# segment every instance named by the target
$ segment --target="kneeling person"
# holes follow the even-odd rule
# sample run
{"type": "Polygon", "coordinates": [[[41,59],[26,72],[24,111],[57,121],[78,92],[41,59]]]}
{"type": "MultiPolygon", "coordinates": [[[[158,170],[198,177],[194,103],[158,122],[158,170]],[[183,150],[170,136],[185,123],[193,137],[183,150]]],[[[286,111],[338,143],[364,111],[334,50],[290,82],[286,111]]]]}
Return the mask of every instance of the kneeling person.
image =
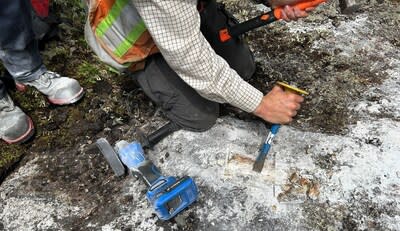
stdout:
{"type": "MultiPolygon", "coordinates": [[[[239,38],[233,39],[225,43],[221,43],[218,38],[219,30],[236,23],[231,14],[224,9],[223,5],[211,0],[168,1],[156,0],[107,1],[89,0],[89,12],[85,32],[89,44],[103,61],[121,70],[129,69],[147,96],[162,108],[168,118],[176,125],[187,130],[198,131],[204,131],[213,126],[219,114],[219,103],[228,103],[245,111],[254,114],[271,123],[289,123],[296,114],[304,98],[276,87],[265,96],[258,90],[245,81],[251,77],[255,70],[254,58],[248,46],[239,38]]],[[[294,20],[300,17],[305,17],[308,13],[285,5],[285,20],[294,20]]],[[[273,7],[300,2],[298,0],[271,0],[273,7]]]]}

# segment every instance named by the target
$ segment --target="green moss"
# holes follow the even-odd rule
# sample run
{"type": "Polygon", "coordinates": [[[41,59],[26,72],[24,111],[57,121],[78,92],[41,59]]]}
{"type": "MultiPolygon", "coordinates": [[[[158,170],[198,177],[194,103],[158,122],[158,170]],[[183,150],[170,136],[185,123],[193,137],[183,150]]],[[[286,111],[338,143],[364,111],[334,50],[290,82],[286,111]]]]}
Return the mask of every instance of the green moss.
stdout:
{"type": "Polygon", "coordinates": [[[59,46],[58,47],[56,43],[49,43],[49,47],[41,53],[43,58],[47,60],[52,60],[56,58],[57,57],[61,59],[62,59],[68,56],[69,52],[68,48],[67,47],[59,46]]]}
{"type": "Polygon", "coordinates": [[[21,157],[24,153],[24,151],[22,147],[17,145],[2,145],[0,148],[0,173],[1,173],[6,169],[12,165],[21,158],[21,157]]]}
{"type": "Polygon", "coordinates": [[[93,84],[97,82],[100,78],[100,74],[99,67],[93,64],[92,64],[85,61],[77,68],[77,76],[86,83],[93,84]]]}
{"type": "Polygon", "coordinates": [[[69,115],[67,120],[66,123],[67,126],[70,127],[70,123],[71,124],[77,121],[82,119],[84,115],[84,113],[80,108],[76,107],[69,109],[69,115]]]}
{"type": "Polygon", "coordinates": [[[26,92],[22,93],[18,92],[12,93],[12,97],[15,103],[19,105],[23,111],[24,111],[29,114],[29,112],[34,111],[38,109],[45,108],[47,108],[49,104],[47,100],[46,96],[45,96],[35,89],[31,88],[27,88],[29,89],[26,92]]]}

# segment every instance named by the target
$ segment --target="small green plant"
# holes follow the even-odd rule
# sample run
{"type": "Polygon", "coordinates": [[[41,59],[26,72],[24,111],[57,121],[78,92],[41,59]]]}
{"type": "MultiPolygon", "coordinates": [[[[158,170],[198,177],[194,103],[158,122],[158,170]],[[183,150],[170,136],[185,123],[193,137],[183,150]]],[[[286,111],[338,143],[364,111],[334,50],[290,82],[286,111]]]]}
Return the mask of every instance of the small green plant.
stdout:
{"type": "Polygon", "coordinates": [[[87,61],[83,61],[79,66],[77,69],[77,74],[80,79],[85,82],[93,84],[100,80],[100,74],[99,67],[98,67],[94,64],[88,63],[87,61]]]}

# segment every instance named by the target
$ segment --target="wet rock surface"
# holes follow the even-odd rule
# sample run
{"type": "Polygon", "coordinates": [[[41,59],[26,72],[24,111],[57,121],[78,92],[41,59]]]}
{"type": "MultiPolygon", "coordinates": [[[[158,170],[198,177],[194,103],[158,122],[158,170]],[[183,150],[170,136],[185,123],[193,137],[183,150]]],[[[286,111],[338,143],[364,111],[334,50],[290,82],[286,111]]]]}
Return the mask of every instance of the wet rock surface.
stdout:
{"type": "MultiPolygon", "coordinates": [[[[105,137],[111,142],[137,139],[137,129],[149,132],[166,122],[164,117],[129,77],[117,75],[96,61],[82,40],[82,11],[73,3],[66,3],[75,13],[66,15],[73,24],[62,24],[62,39],[49,44],[44,53],[45,60],[53,70],[78,79],[87,90],[85,98],[75,106],[59,107],[50,106],[41,95],[31,89],[26,94],[12,93],[14,100],[33,118],[37,130],[35,140],[21,146],[0,146],[2,160],[0,194],[0,230],[342,230],[399,230],[400,218],[399,128],[400,104],[398,96],[400,89],[400,3],[396,1],[362,1],[362,6],[357,14],[347,16],[339,14],[337,2],[330,2],[305,19],[289,23],[277,22],[267,27],[248,33],[247,39],[255,52],[257,72],[251,83],[264,92],[271,88],[276,80],[283,80],[310,91],[304,106],[293,125],[283,127],[276,138],[265,168],[261,176],[246,170],[248,162],[229,162],[229,156],[237,154],[253,160],[267,131],[264,126],[254,118],[227,107],[223,111],[224,117],[207,133],[195,133],[180,131],[169,137],[147,153],[165,175],[191,175],[199,186],[200,196],[197,202],[171,222],[159,221],[145,199],[146,185],[131,177],[117,178],[94,145],[97,138],[105,137]]],[[[241,20],[260,14],[265,8],[243,1],[227,1],[226,6],[241,20]]]]}

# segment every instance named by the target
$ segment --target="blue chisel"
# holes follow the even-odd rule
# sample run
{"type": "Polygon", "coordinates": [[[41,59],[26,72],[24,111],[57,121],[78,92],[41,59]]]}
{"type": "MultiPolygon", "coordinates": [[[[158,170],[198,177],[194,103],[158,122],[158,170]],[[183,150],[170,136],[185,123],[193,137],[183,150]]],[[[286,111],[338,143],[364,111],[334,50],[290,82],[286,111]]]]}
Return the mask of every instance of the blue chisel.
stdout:
{"type": "MultiPolygon", "coordinates": [[[[260,172],[262,171],[265,161],[266,158],[269,151],[270,150],[273,139],[276,135],[281,125],[279,124],[273,124],[267,137],[253,165],[253,171],[260,172]]],[[[287,84],[283,82],[277,82],[277,84],[286,90],[289,91],[299,94],[306,95],[308,95],[308,92],[287,84]]]]}
{"type": "Polygon", "coordinates": [[[260,172],[262,171],[266,157],[271,147],[272,142],[280,127],[280,125],[278,124],[273,124],[267,137],[262,147],[258,156],[257,157],[253,166],[253,171],[260,172]]]}

